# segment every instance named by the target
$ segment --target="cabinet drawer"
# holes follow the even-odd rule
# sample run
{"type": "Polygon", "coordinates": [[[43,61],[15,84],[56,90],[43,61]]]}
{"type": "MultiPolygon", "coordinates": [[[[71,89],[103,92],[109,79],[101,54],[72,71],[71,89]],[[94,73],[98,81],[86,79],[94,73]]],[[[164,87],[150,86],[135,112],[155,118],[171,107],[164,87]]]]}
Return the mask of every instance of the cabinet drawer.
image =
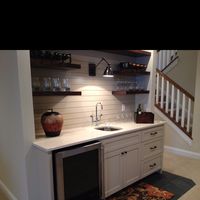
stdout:
{"type": "Polygon", "coordinates": [[[161,136],[163,136],[163,131],[164,133],[163,125],[162,127],[158,127],[146,130],[147,131],[143,131],[142,137],[142,141],[146,141],[152,139],[157,138],[161,136]]]}
{"type": "Polygon", "coordinates": [[[152,158],[154,159],[149,159],[147,160],[142,163],[142,177],[146,176],[160,169],[161,169],[162,165],[162,155],[160,154],[159,156],[152,158]]]}
{"type": "Polygon", "coordinates": [[[133,134],[129,135],[129,136],[128,138],[126,134],[126,137],[122,137],[120,136],[115,138],[111,140],[106,140],[103,142],[102,142],[104,146],[104,153],[111,152],[128,146],[139,143],[140,141],[140,134],[136,134],[132,135],[133,134]]]}
{"type": "Polygon", "coordinates": [[[163,140],[161,139],[157,140],[156,140],[149,142],[143,143],[142,153],[143,157],[143,159],[145,159],[149,157],[153,156],[162,152],[163,150],[163,140]]]}

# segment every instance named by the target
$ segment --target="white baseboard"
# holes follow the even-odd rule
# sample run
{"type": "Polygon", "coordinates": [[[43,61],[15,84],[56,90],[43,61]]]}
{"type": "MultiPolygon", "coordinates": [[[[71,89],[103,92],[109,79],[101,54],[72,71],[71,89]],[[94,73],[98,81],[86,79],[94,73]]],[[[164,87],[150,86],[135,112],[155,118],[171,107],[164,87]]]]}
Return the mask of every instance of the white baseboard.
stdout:
{"type": "Polygon", "coordinates": [[[17,200],[17,199],[11,192],[4,183],[0,180],[0,189],[5,195],[9,200],[17,200]]]}
{"type": "Polygon", "coordinates": [[[174,154],[187,157],[196,159],[200,159],[200,153],[189,151],[173,147],[169,146],[164,146],[164,150],[168,152],[174,153],[174,154]]]}
{"type": "Polygon", "coordinates": [[[191,146],[192,144],[192,140],[180,129],[169,119],[167,119],[169,118],[165,116],[159,109],[154,106],[154,110],[161,118],[167,122],[167,124],[175,130],[175,133],[179,134],[184,141],[191,146]]]}

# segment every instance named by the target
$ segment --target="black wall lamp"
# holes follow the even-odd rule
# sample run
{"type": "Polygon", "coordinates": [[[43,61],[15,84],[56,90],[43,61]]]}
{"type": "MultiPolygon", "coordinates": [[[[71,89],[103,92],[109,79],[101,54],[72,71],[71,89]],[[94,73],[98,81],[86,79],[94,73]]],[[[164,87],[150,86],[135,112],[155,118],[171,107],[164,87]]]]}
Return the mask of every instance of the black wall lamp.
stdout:
{"type": "Polygon", "coordinates": [[[89,64],[89,76],[96,76],[96,69],[102,61],[105,61],[107,65],[106,69],[104,70],[103,77],[114,77],[113,71],[112,70],[110,62],[109,64],[108,61],[104,58],[102,57],[100,61],[96,64],[89,64]]]}

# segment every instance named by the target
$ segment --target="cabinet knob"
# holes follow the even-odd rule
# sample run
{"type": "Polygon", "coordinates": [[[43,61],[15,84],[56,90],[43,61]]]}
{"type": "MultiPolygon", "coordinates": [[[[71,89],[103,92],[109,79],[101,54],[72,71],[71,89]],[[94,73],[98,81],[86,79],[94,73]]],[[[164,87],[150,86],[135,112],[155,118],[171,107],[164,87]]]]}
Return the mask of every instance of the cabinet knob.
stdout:
{"type": "Polygon", "coordinates": [[[151,132],[150,135],[156,135],[158,133],[156,132],[151,132]]]}
{"type": "Polygon", "coordinates": [[[121,155],[124,155],[125,153],[126,152],[122,152],[121,155]]]}

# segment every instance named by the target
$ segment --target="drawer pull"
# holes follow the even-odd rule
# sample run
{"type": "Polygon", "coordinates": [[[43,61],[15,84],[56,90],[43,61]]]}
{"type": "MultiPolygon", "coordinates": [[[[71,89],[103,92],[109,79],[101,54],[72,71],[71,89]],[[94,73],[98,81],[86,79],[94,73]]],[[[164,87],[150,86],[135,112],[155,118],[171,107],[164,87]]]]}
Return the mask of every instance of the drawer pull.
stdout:
{"type": "Polygon", "coordinates": [[[150,135],[153,135],[151,136],[158,134],[158,132],[151,132],[150,135]]]}
{"type": "Polygon", "coordinates": [[[153,150],[157,148],[157,146],[153,146],[155,147],[150,147],[150,150],[153,150]]]}
{"type": "Polygon", "coordinates": [[[120,154],[122,155],[127,154],[127,151],[125,151],[120,154]]]}
{"type": "Polygon", "coordinates": [[[156,166],[156,163],[151,164],[153,165],[149,165],[150,168],[152,168],[156,166]]]}

